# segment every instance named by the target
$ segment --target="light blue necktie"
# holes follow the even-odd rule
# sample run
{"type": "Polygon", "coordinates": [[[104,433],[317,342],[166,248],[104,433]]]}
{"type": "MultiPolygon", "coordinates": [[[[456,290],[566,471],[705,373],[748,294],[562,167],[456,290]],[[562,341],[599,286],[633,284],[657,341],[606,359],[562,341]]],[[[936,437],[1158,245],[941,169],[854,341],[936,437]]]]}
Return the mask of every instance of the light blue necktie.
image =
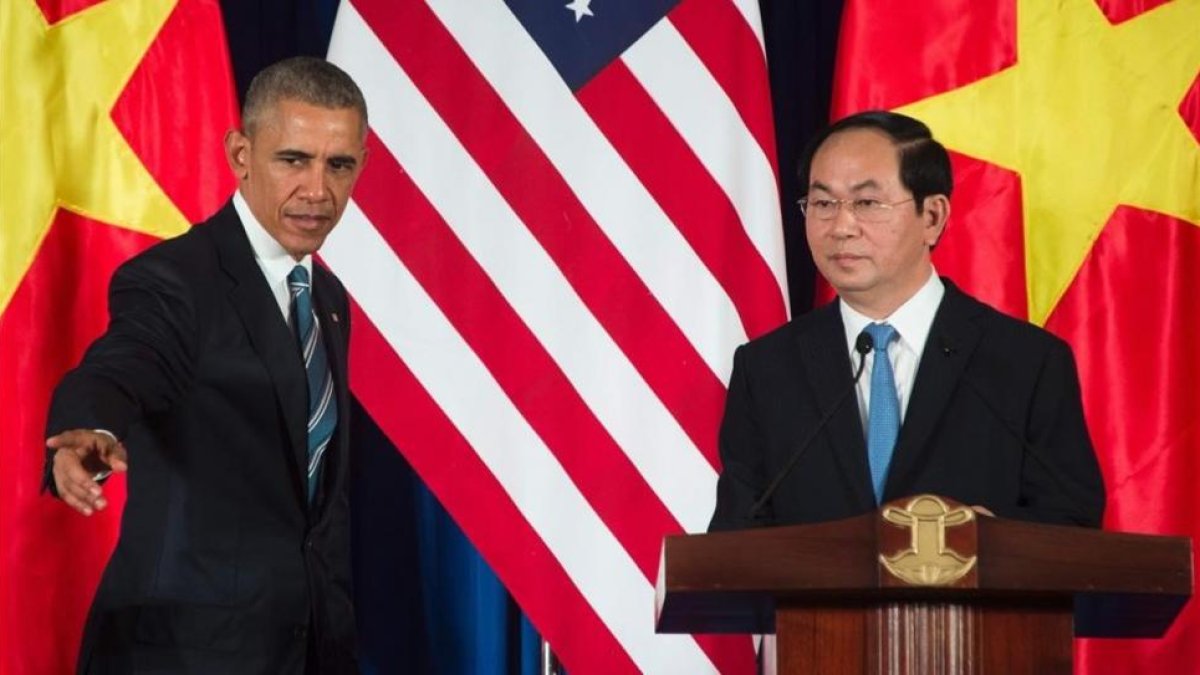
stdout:
{"type": "Polygon", "coordinates": [[[894,327],[886,324],[872,323],[864,329],[873,337],[875,351],[871,379],[867,441],[869,462],[876,503],[881,503],[888,472],[900,426],[900,416],[899,403],[892,365],[888,356],[888,345],[897,335],[894,327]]]}
{"type": "Polygon", "coordinates": [[[308,270],[298,264],[288,275],[288,284],[291,296],[291,318],[307,373],[308,403],[307,440],[308,465],[306,470],[308,499],[311,504],[315,496],[323,457],[338,419],[332,377],[322,339],[320,324],[313,309],[308,270]]]}

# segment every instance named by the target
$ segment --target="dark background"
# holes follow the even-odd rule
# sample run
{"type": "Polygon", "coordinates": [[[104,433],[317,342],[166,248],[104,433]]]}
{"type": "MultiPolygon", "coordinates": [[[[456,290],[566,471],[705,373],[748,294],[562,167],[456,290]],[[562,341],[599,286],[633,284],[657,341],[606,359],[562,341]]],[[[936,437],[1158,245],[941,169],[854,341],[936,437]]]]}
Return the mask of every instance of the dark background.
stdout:
{"type": "MultiPolygon", "coordinates": [[[[364,673],[437,673],[441,674],[536,673],[539,639],[485,563],[405,461],[360,407],[352,411],[355,457],[354,512],[355,580],[364,673]]],[[[760,0],[776,130],[781,200],[792,314],[810,309],[815,275],[800,223],[795,165],[808,137],[827,121],[842,0],[760,0]]],[[[221,0],[239,98],[257,70],[284,57],[299,55],[325,56],[339,0],[221,0]]]]}

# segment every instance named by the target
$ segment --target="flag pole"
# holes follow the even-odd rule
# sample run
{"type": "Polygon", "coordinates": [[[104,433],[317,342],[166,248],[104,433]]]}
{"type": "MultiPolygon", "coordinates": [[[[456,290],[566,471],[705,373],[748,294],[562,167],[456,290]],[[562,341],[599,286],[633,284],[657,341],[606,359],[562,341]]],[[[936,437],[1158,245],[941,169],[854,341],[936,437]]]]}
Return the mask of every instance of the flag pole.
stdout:
{"type": "Polygon", "coordinates": [[[545,638],[541,638],[540,663],[540,669],[539,671],[541,675],[562,675],[562,670],[560,662],[554,653],[549,643],[545,638]]]}

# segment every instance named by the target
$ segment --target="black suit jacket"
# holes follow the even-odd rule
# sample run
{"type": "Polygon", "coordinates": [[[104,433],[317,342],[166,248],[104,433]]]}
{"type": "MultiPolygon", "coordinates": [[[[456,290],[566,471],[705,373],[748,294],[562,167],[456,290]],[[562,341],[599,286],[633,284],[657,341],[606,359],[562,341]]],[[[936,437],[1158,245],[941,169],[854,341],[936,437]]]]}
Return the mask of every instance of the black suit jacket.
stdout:
{"type": "Polygon", "coordinates": [[[79,668],[81,672],[303,673],[336,673],[356,671],[354,622],[351,599],[348,487],[348,401],[346,361],[350,317],[344,290],[332,274],[314,265],[313,295],[336,387],[339,424],[327,453],[315,503],[309,506],[305,490],[307,395],[305,373],[297,345],[262,274],[234,209],[228,204],[210,220],[131,259],[116,272],[110,286],[110,328],[89,349],[80,366],[66,376],[55,392],[48,423],[50,435],[70,428],[104,428],[121,437],[129,453],[128,492],[118,543],[101,580],[85,629],[79,668]]]}
{"type": "MultiPolygon", "coordinates": [[[[1057,523],[1099,526],[1104,506],[1104,487],[1085,423],[1076,368],[1069,345],[1038,327],[1009,317],[973,299],[945,280],[946,292],[931,327],[885,485],[884,501],[920,493],[937,493],[969,505],[983,505],[1002,517],[1057,523]]],[[[711,530],[737,529],[764,525],[817,522],[859,515],[876,508],[869,472],[865,436],[853,391],[851,362],[837,301],[833,302],[737,349],[720,436],[722,467],[711,530]],[[821,418],[835,409],[827,427],[817,436],[759,514],[751,514],[752,506],[821,418]]]]}

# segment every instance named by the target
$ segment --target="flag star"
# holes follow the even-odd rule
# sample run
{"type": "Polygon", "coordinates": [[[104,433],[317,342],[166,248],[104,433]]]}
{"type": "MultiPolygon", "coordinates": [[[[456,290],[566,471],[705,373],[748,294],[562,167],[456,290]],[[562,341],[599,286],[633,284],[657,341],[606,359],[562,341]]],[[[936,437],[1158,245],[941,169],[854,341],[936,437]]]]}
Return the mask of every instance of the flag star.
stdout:
{"type": "Polygon", "coordinates": [[[576,23],[580,22],[583,16],[594,16],[594,15],[590,8],[591,0],[572,0],[572,2],[568,3],[565,8],[574,12],[576,23]]]}
{"type": "Polygon", "coordinates": [[[0,270],[0,314],[33,260],[60,207],[95,220],[162,237],[186,231],[188,221],[155,181],[112,120],[110,113],[142,58],[176,5],[173,0],[112,0],[93,5],[51,25],[34,0],[3,0],[0,4],[0,73],[0,152],[0,270]]]}
{"type": "Polygon", "coordinates": [[[1200,24],[1200,0],[1166,3],[1119,24],[1111,24],[1093,0],[1018,1],[1018,61],[1011,67],[964,87],[905,106],[899,110],[924,120],[947,147],[1020,173],[1026,238],[1030,320],[1042,324],[1065,292],[1117,205],[1126,205],[1163,214],[1200,226],[1200,200],[1196,200],[1200,174],[1200,145],[1179,113],[1179,106],[1200,68],[1200,41],[1196,40],[1195,27],[1200,24]]]}

